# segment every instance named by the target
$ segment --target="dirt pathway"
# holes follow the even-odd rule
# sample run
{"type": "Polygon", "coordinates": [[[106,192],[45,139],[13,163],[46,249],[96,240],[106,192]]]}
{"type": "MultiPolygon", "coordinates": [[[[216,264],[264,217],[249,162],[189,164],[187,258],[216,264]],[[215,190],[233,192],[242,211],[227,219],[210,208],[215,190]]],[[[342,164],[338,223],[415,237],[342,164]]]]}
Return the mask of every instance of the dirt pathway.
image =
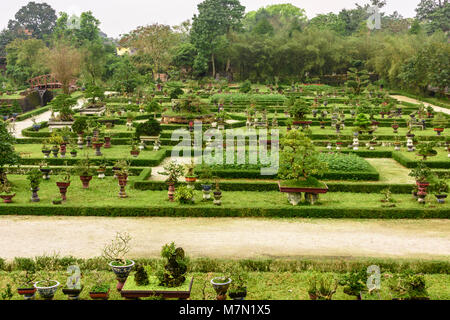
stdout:
{"type": "Polygon", "coordinates": [[[434,110],[436,112],[440,112],[448,114],[450,114],[450,109],[445,108],[433,105],[429,103],[421,101],[411,98],[405,96],[397,95],[391,95],[391,97],[400,101],[412,103],[419,104],[423,103],[425,106],[431,106],[434,110]]]}
{"type": "Polygon", "coordinates": [[[220,218],[129,218],[0,216],[0,257],[10,259],[18,256],[25,257],[57,253],[63,256],[71,255],[85,258],[99,256],[102,248],[114,235],[116,231],[127,231],[133,236],[131,257],[157,257],[163,244],[173,241],[185,248],[191,257],[235,258],[325,256],[368,257],[429,258],[450,259],[450,220],[376,220],[280,219],[220,218]]]}

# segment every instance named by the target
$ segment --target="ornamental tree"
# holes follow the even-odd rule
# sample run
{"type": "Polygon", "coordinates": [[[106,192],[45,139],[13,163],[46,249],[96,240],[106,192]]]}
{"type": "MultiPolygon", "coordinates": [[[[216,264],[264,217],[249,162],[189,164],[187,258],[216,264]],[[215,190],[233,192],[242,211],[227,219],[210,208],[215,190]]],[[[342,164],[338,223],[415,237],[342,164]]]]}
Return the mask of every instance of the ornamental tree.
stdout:
{"type": "Polygon", "coordinates": [[[5,122],[0,119],[0,184],[4,184],[6,180],[6,174],[4,171],[4,165],[14,165],[18,163],[20,158],[18,154],[15,152],[14,145],[15,140],[13,136],[9,133],[5,122]]]}
{"type": "Polygon", "coordinates": [[[311,139],[304,133],[298,130],[290,130],[281,141],[280,167],[278,175],[281,179],[290,180],[304,180],[313,175],[320,175],[328,170],[328,165],[319,159],[319,152],[315,150],[315,147],[311,139]]]}

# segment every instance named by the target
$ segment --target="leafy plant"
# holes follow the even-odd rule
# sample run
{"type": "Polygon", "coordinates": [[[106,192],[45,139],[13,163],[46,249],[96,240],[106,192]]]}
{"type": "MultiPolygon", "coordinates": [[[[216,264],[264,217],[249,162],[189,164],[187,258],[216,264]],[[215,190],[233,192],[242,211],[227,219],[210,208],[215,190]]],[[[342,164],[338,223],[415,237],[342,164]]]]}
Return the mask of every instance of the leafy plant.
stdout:
{"type": "Polygon", "coordinates": [[[145,122],[141,123],[139,123],[136,127],[135,136],[138,140],[142,136],[159,136],[162,130],[160,124],[157,120],[153,119],[150,119],[145,122]]]}
{"type": "Polygon", "coordinates": [[[354,121],[354,126],[357,127],[358,127],[359,131],[366,131],[371,124],[371,123],[370,119],[368,115],[363,113],[359,113],[356,117],[354,121]]]}
{"type": "Polygon", "coordinates": [[[293,105],[289,108],[289,112],[294,119],[297,120],[301,120],[305,119],[305,117],[310,111],[310,107],[308,102],[302,99],[297,99],[293,105]]]}
{"type": "Polygon", "coordinates": [[[27,175],[27,179],[28,179],[30,183],[30,187],[33,189],[35,189],[39,188],[39,186],[42,180],[42,173],[37,168],[33,168],[35,169],[30,170],[27,175]]]}
{"type": "Polygon", "coordinates": [[[326,274],[315,273],[308,281],[308,293],[312,299],[323,300],[331,300],[333,296],[337,289],[338,282],[332,275],[326,274]]]}
{"type": "Polygon", "coordinates": [[[366,270],[362,269],[360,270],[356,270],[347,273],[343,275],[339,281],[339,285],[343,286],[344,293],[348,295],[357,297],[358,300],[361,299],[361,294],[367,290],[367,274],[366,270]]]}
{"type": "Polygon", "coordinates": [[[174,183],[178,182],[179,177],[180,177],[184,174],[185,170],[183,166],[179,164],[178,165],[175,161],[171,161],[163,167],[164,171],[158,173],[169,177],[166,180],[167,182],[174,183]]]}
{"type": "Polygon", "coordinates": [[[91,167],[91,163],[88,157],[87,157],[84,159],[79,160],[75,168],[76,173],[80,176],[93,176],[94,172],[93,168],[91,167]]]}
{"type": "Polygon", "coordinates": [[[428,293],[427,291],[425,277],[421,274],[415,274],[411,271],[406,271],[402,273],[394,275],[388,279],[388,286],[393,296],[400,299],[411,300],[428,298],[428,293]]]}
{"type": "Polygon", "coordinates": [[[194,191],[193,189],[183,185],[181,185],[176,189],[174,197],[175,200],[183,204],[192,203],[193,203],[194,191]]]}
{"type": "Polygon", "coordinates": [[[88,123],[86,118],[84,117],[78,117],[74,122],[72,125],[72,131],[78,134],[84,133],[88,128],[88,123]]]}
{"type": "Polygon", "coordinates": [[[185,255],[184,250],[180,247],[176,248],[175,244],[173,241],[172,243],[164,245],[161,251],[161,257],[167,260],[163,270],[160,270],[157,274],[159,280],[161,285],[167,287],[177,287],[182,285],[186,280],[186,274],[188,270],[188,266],[189,260],[185,255]]]}
{"type": "Polygon", "coordinates": [[[414,177],[418,182],[426,182],[427,180],[431,175],[431,170],[427,167],[423,161],[420,161],[417,166],[410,171],[409,175],[410,177],[414,177]]]}
{"type": "Polygon", "coordinates": [[[437,155],[437,151],[433,148],[437,145],[433,142],[425,142],[418,144],[416,148],[419,156],[422,156],[424,161],[428,158],[427,157],[435,156],[437,155]]]}
{"type": "Polygon", "coordinates": [[[144,266],[140,264],[136,266],[136,272],[134,278],[136,285],[141,286],[145,286],[149,284],[149,280],[147,272],[144,267],[144,266]]]}
{"type": "Polygon", "coordinates": [[[448,122],[448,121],[445,115],[441,113],[437,113],[439,114],[436,114],[432,122],[434,128],[444,128],[447,126],[448,122]]]}

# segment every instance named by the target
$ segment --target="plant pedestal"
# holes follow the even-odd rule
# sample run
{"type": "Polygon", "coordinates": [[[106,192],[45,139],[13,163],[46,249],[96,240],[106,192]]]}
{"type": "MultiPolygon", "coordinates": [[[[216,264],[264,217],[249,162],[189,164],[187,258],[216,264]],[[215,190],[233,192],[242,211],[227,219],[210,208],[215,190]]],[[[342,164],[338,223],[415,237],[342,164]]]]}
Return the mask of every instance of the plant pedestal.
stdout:
{"type": "Polygon", "coordinates": [[[61,158],[65,158],[65,157],[67,150],[66,144],[61,144],[60,146],[60,150],[61,158]]]}
{"type": "Polygon", "coordinates": [[[130,260],[131,264],[124,266],[114,266],[112,262],[109,263],[109,265],[116,276],[116,280],[118,281],[116,288],[119,292],[121,291],[132,269],[135,264],[134,260],[130,260]]]}
{"type": "Polygon", "coordinates": [[[104,137],[105,145],[104,143],[104,148],[111,148],[111,137],[104,137]]]}
{"type": "Polygon", "coordinates": [[[10,194],[8,195],[0,195],[0,199],[1,198],[3,199],[3,203],[12,203],[12,198],[17,194],[10,194]]]}
{"type": "Polygon", "coordinates": [[[42,153],[44,154],[44,158],[49,158],[50,156],[51,151],[49,150],[43,150],[42,153]]]}
{"type": "Polygon", "coordinates": [[[89,183],[92,179],[92,176],[80,176],[80,181],[81,179],[82,183],[84,189],[88,189],[89,187],[89,183]]]}
{"type": "Polygon", "coordinates": [[[168,184],[168,198],[170,202],[173,202],[174,201],[174,197],[175,191],[174,183],[170,182],[168,184]]]}
{"type": "Polygon", "coordinates": [[[96,152],[96,156],[101,156],[103,155],[101,151],[101,147],[103,146],[103,143],[94,143],[94,145],[96,152]]]}
{"type": "Polygon", "coordinates": [[[202,185],[203,199],[205,201],[209,201],[211,198],[211,192],[212,186],[210,185],[202,185]]]}
{"type": "Polygon", "coordinates": [[[436,198],[438,203],[443,204],[445,203],[445,199],[447,198],[447,195],[445,194],[441,195],[435,195],[436,198]]]}
{"type": "Polygon", "coordinates": [[[99,180],[100,179],[104,179],[105,177],[105,171],[101,170],[97,170],[99,180]]]}
{"type": "Polygon", "coordinates": [[[61,197],[63,201],[65,201],[67,200],[66,197],[67,190],[70,185],[70,182],[56,182],[57,185],[60,191],[61,197]]]}
{"type": "Polygon", "coordinates": [[[287,193],[287,197],[289,202],[290,203],[294,206],[298,205],[300,202],[302,198],[302,194],[300,192],[296,193],[292,193],[294,192],[290,193],[287,193]]]}
{"type": "Polygon", "coordinates": [[[31,201],[34,202],[39,202],[40,200],[37,193],[40,189],[38,188],[31,188],[32,194],[31,201]]]}
{"type": "Polygon", "coordinates": [[[427,194],[427,188],[429,185],[429,183],[427,182],[416,182],[416,183],[418,187],[418,202],[424,204],[425,202],[425,198],[427,194]]]}
{"type": "Polygon", "coordinates": [[[213,200],[214,205],[220,206],[221,204],[222,192],[220,191],[214,191],[214,202],[213,200]]]}
{"type": "Polygon", "coordinates": [[[119,186],[120,187],[119,194],[118,193],[119,198],[127,198],[128,196],[125,191],[125,188],[127,184],[127,180],[128,176],[126,175],[121,175],[123,176],[118,176],[119,186]]]}
{"type": "Polygon", "coordinates": [[[50,178],[49,174],[50,174],[51,169],[43,169],[41,168],[40,170],[43,174],[43,180],[49,180],[50,178]]]}

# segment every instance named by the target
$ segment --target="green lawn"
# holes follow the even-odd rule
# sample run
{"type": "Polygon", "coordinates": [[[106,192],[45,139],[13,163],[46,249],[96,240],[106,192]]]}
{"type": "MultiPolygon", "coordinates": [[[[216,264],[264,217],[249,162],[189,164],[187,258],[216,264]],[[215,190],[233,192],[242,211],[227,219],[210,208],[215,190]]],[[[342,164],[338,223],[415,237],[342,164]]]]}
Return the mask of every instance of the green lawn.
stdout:
{"type": "MultiPolygon", "coordinates": [[[[201,202],[202,194],[199,190],[195,192],[196,203],[192,205],[182,205],[176,202],[168,202],[167,191],[141,191],[127,187],[128,199],[118,199],[118,182],[111,177],[107,177],[103,180],[94,177],[90,184],[90,189],[83,189],[79,177],[72,177],[72,183],[67,192],[68,201],[61,206],[74,207],[126,207],[190,208],[215,208],[214,204],[210,202],[201,202]]],[[[271,209],[294,208],[287,201],[286,194],[279,192],[236,192],[228,191],[223,193],[222,208],[264,208],[271,209]]],[[[0,204],[1,209],[11,206],[30,206],[51,205],[51,201],[59,195],[59,190],[56,185],[57,176],[52,176],[50,180],[42,181],[38,195],[41,199],[41,203],[34,203],[30,202],[31,193],[28,181],[25,176],[15,175],[8,175],[9,179],[14,186],[14,190],[17,194],[12,204],[0,204]]],[[[320,202],[314,206],[324,208],[348,209],[359,208],[381,208],[382,194],[328,193],[320,196],[320,202]]],[[[438,205],[435,199],[430,196],[430,202],[422,206],[409,195],[405,194],[393,195],[396,202],[397,208],[413,209],[430,208],[450,209],[450,203],[438,205]]],[[[136,177],[130,177],[130,184],[136,177]]],[[[388,208],[384,210],[392,210],[388,208]]]]}

